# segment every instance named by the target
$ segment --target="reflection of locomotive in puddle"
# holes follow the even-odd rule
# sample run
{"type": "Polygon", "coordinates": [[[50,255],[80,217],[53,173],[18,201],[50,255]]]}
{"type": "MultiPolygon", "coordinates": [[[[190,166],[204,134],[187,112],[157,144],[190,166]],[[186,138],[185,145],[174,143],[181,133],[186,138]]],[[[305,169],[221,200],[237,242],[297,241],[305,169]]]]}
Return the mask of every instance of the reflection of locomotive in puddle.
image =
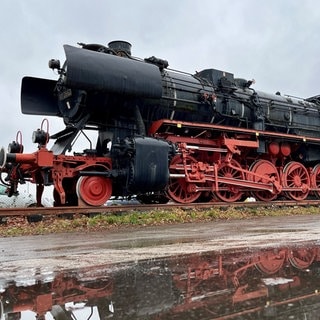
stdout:
{"type": "Polygon", "coordinates": [[[53,281],[36,283],[28,286],[7,285],[0,294],[1,298],[0,313],[1,319],[31,319],[25,316],[26,310],[33,311],[37,319],[55,320],[80,319],[130,319],[251,319],[267,318],[287,319],[292,315],[298,316],[304,314],[310,319],[317,318],[320,307],[318,291],[320,287],[320,247],[308,244],[308,246],[280,248],[251,252],[231,252],[220,254],[212,252],[131,263],[125,266],[99,267],[94,269],[78,270],[68,273],[58,274],[53,281]]]}

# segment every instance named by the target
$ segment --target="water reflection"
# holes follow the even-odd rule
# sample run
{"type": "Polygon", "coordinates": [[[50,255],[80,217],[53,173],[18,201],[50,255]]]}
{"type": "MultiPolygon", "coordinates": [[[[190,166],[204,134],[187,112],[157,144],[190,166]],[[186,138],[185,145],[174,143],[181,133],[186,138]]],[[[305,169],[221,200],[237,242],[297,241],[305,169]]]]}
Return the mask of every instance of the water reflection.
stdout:
{"type": "Polygon", "coordinates": [[[141,261],[124,265],[116,265],[75,270],[58,274],[48,281],[37,280],[33,284],[21,286],[14,282],[7,282],[1,292],[0,312],[1,320],[29,320],[33,319],[62,320],[149,319],[319,319],[320,305],[320,246],[308,243],[302,246],[274,248],[257,251],[249,251],[210,252],[153,260],[141,261]]]}

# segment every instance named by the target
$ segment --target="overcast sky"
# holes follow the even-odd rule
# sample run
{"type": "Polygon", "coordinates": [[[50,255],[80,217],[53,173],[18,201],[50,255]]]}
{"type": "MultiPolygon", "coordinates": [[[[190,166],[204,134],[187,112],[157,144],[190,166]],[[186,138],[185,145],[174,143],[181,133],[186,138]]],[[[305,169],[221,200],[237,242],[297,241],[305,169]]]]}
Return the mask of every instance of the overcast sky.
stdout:
{"type": "MultiPolygon", "coordinates": [[[[255,89],[269,92],[279,92],[305,98],[320,94],[319,76],[320,66],[320,2],[316,0],[255,0],[164,0],[160,1],[140,0],[115,1],[103,0],[1,0],[0,23],[1,27],[0,40],[0,94],[1,100],[0,133],[0,145],[7,147],[8,143],[15,139],[17,130],[22,130],[26,152],[34,152],[36,147],[31,144],[31,133],[41,125],[42,117],[38,116],[22,115],[20,111],[20,90],[22,76],[30,76],[57,79],[56,75],[48,67],[48,59],[55,58],[64,60],[63,44],[68,44],[77,46],[77,42],[106,44],[113,40],[126,40],[132,44],[132,55],[143,58],[153,55],[168,60],[171,68],[192,73],[208,68],[215,68],[233,73],[237,77],[256,80],[255,89]]],[[[51,134],[63,128],[63,121],[49,118],[51,134]]]]}

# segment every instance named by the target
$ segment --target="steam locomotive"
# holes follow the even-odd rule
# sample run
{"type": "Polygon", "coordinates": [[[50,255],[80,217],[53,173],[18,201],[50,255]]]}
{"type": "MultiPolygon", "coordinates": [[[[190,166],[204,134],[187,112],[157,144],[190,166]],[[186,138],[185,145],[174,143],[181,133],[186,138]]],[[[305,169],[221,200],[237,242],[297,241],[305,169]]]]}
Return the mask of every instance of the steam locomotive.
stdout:
{"type": "Polygon", "coordinates": [[[37,201],[40,206],[44,186],[52,185],[55,206],[68,206],[79,205],[101,206],[111,198],[136,196],[141,203],[164,203],[170,200],[181,203],[191,203],[199,201],[221,201],[230,202],[241,201],[250,196],[263,201],[272,201],[281,196],[298,201],[311,197],[320,198],[320,95],[305,99],[261,92],[252,88],[254,81],[237,78],[231,73],[214,69],[208,69],[192,74],[170,69],[167,61],[153,56],[142,60],[131,55],[131,44],[125,41],[112,41],[107,45],[78,43],[78,47],[64,45],[66,60],[62,66],[59,60],[53,59],[49,61],[49,68],[58,71],[58,81],[29,77],[22,78],[21,91],[21,110],[23,114],[62,117],[66,128],[50,136],[48,130],[48,120],[44,119],[39,130],[34,131],[32,138],[39,148],[32,154],[24,154],[19,131],[15,141],[9,144],[8,150],[0,149],[0,164],[3,183],[7,184],[9,196],[17,193],[19,184],[29,180],[37,185],[37,201]],[[87,149],[71,153],[74,142],[80,134],[86,136],[87,129],[96,132],[98,139],[87,149]],[[46,148],[50,139],[55,140],[52,149],[46,148]]]}

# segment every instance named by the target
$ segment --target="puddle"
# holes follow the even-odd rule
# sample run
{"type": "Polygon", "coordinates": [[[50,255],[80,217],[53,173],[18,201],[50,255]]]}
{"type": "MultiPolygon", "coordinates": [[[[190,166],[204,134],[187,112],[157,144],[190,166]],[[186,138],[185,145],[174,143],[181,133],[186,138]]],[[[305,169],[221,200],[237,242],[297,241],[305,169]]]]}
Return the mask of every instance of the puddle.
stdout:
{"type": "Polygon", "coordinates": [[[318,319],[320,304],[320,247],[312,242],[303,245],[253,251],[249,250],[243,251],[207,252],[160,259],[145,260],[123,264],[117,264],[78,269],[57,273],[38,274],[37,277],[25,275],[27,280],[23,282],[16,279],[8,279],[0,285],[0,320],[26,320],[45,319],[69,320],[142,319],[285,319],[318,319]]]}

